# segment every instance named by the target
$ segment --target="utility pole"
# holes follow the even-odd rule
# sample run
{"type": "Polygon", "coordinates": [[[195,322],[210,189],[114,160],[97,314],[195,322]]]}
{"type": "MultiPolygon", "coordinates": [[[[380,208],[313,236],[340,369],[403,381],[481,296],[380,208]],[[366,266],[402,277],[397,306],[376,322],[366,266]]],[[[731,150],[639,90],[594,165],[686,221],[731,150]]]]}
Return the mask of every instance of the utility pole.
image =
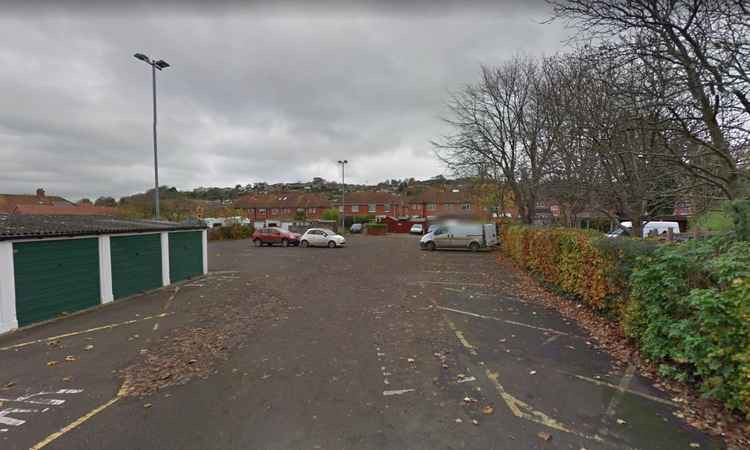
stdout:
{"type": "Polygon", "coordinates": [[[341,166],[342,187],[341,200],[341,219],[342,233],[345,227],[345,165],[348,164],[348,160],[338,160],[338,162],[341,166]]]}
{"type": "Polygon", "coordinates": [[[153,137],[154,167],[155,189],[154,195],[155,209],[155,219],[160,219],[159,189],[158,170],[157,134],[157,113],[156,90],[156,77],[155,73],[156,69],[161,70],[170,66],[165,60],[153,60],[141,53],[136,53],[134,57],[150,65],[152,70],[152,84],[153,106],[153,137]]]}

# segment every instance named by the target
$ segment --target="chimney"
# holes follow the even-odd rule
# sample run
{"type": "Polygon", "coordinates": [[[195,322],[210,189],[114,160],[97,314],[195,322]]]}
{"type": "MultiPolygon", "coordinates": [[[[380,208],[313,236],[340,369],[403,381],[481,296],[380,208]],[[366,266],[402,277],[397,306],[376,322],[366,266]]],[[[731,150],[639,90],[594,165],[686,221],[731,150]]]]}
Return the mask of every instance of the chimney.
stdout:
{"type": "Polygon", "coordinates": [[[36,191],[36,195],[39,200],[44,200],[45,198],[45,190],[42,188],[38,188],[36,191]]]}

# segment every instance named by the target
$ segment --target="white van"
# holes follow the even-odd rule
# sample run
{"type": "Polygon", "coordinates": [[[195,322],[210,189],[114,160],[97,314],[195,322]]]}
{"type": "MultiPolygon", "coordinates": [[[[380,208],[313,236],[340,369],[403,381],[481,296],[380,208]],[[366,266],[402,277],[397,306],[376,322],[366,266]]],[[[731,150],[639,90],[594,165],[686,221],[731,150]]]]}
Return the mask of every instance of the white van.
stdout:
{"type": "MultiPolygon", "coordinates": [[[[673,221],[651,221],[643,223],[642,237],[647,237],[653,234],[660,235],[666,234],[670,228],[674,234],[680,233],[679,224],[673,221]]],[[[620,229],[616,230],[607,234],[608,237],[616,237],[622,235],[626,231],[632,234],[632,221],[625,221],[620,223],[620,229]]]]}
{"type": "Polygon", "coordinates": [[[438,226],[437,228],[423,236],[420,240],[420,247],[423,249],[434,250],[438,248],[462,248],[477,251],[481,248],[488,248],[498,244],[497,233],[496,228],[494,224],[481,224],[457,223],[455,224],[446,224],[438,226]]]}

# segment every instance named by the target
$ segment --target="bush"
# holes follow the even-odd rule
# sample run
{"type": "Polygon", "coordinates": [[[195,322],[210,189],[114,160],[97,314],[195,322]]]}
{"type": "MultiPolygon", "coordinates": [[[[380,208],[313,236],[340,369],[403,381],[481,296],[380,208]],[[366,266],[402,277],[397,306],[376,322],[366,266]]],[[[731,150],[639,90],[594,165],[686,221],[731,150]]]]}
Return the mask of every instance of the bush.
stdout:
{"type": "Polygon", "coordinates": [[[333,208],[329,208],[323,212],[321,216],[322,220],[332,220],[336,222],[340,221],[339,220],[339,212],[337,209],[333,208]]]}
{"type": "Polygon", "coordinates": [[[366,224],[367,235],[385,235],[387,230],[386,224],[382,223],[371,222],[366,224]]]}
{"type": "Polygon", "coordinates": [[[626,333],[637,340],[644,355],[660,365],[660,374],[684,381],[697,383],[705,395],[723,402],[729,407],[750,416],[750,282],[750,243],[721,237],[700,241],[692,241],[678,245],[666,245],[659,248],[652,255],[641,258],[631,278],[631,293],[624,322],[626,333]]]}
{"type": "Polygon", "coordinates": [[[212,241],[217,240],[234,240],[250,238],[254,232],[254,227],[251,225],[234,224],[230,226],[218,227],[211,228],[208,232],[208,240],[212,241]]]}
{"type": "Polygon", "coordinates": [[[502,229],[501,243],[505,252],[522,268],[540,277],[545,282],[564,292],[577,298],[599,311],[619,316],[624,307],[627,296],[627,281],[635,259],[639,255],[648,251],[647,244],[639,244],[629,239],[608,239],[598,232],[578,229],[556,228],[549,229],[520,226],[507,226],[502,229]]]}

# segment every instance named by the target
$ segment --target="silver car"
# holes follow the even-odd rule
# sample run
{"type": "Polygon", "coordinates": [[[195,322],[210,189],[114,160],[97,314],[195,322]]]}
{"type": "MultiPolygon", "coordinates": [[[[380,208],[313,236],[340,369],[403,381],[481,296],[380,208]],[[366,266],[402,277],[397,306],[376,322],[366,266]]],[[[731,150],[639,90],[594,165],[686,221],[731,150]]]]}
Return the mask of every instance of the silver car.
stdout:
{"type": "Polygon", "coordinates": [[[300,245],[303,247],[315,246],[332,248],[345,246],[346,242],[344,237],[328,229],[318,228],[309,228],[300,238],[300,245]]]}

